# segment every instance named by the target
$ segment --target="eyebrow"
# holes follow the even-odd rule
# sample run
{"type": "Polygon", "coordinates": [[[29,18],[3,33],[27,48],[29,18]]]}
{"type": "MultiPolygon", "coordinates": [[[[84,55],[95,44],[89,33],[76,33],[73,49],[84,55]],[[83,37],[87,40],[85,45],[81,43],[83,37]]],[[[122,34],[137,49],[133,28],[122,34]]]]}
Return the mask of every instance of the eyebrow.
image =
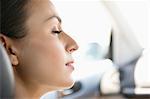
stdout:
{"type": "Polygon", "coordinates": [[[55,18],[60,22],[58,23],[62,23],[62,21],[60,17],[55,15],[54,15],[52,16],[51,16],[44,21],[46,21],[50,20],[54,18],[55,18]]]}

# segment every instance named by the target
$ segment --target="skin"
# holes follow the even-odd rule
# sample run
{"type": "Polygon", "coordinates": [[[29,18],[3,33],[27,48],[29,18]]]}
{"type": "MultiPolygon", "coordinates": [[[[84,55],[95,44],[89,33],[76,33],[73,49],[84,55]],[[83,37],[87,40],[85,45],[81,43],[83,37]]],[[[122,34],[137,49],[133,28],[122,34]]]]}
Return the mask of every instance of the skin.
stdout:
{"type": "Polygon", "coordinates": [[[28,29],[27,34],[23,39],[17,40],[12,39],[1,34],[0,35],[0,40],[6,49],[10,58],[13,68],[15,76],[16,86],[15,85],[16,94],[15,92],[16,98],[17,99],[21,99],[25,98],[26,99],[30,97],[30,99],[33,98],[37,99],[45,93],[49,91],[52,91],[71,87],[74,83],[73,79],[72,79],[71,75],[74,69],[65,65],[68,62],[73,61],[71,54],[78,49],[78,46],[74,40],[64,32],[62,30],[61,27],[61,23],[59,18],[51,1],[47,0],[33,0],[28,4],[27,8],[31,8],[29,9],[31,10],[27,9],[28,15],[27,22],[26,20],[25,27],[28,29]],[[62,32],[59,34],[52,32],[54,31],[59,31],[61,30],[62,32]]]}

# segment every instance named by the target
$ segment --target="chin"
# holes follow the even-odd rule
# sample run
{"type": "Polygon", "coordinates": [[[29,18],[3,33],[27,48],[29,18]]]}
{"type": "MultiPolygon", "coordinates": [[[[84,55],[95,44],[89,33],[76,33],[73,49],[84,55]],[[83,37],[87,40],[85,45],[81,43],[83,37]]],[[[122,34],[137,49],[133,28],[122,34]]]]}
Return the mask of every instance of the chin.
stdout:
{"type": "Polygon", "coordinates": [[[62,88],[60,89],[68,89],[72,87],[74,85],[75,81],[71,80],[71,81],[64,82],[64,84],[62,84],[62,88]]]}

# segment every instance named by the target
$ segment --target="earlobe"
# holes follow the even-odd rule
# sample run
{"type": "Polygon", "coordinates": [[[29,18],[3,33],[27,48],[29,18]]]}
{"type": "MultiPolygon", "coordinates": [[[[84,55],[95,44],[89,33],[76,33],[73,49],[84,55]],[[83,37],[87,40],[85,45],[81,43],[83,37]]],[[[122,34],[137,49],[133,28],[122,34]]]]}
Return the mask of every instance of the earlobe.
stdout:
{"type": "Polygon", "coordinates": [[[19,62],[18,63],[17,51],[16,50],[12,45],[9,49],[9,51],[10,55],[9,53],[10,60],[13,66],[17,66],[19,62]]]}
{"type": "Polygon", "coordinates": [[[12,46],[9,50],[10,54],[9,57],[10,55],[10,60],[13,66],[17,66],[19,63],[17,55],[17,53],[16,49],[12,46]]]}
{"type": "Polygon", "coordinates": [[[18,59],[16,55],[10,55],[10,60],[13,66],[17,66],[19,62],[18,63],[18,59]]]}

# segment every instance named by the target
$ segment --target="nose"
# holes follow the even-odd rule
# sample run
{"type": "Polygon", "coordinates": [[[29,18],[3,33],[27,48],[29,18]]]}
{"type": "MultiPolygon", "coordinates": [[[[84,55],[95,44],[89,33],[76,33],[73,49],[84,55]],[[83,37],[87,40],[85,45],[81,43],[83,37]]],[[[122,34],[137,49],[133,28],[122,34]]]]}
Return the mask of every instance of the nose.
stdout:
{"type": "Polygon", "coordinates": [[[72,53],[78,49],[79,47],[75,40],[68,35],[66,33],[66,50],[68,53],[72,53]]]}

